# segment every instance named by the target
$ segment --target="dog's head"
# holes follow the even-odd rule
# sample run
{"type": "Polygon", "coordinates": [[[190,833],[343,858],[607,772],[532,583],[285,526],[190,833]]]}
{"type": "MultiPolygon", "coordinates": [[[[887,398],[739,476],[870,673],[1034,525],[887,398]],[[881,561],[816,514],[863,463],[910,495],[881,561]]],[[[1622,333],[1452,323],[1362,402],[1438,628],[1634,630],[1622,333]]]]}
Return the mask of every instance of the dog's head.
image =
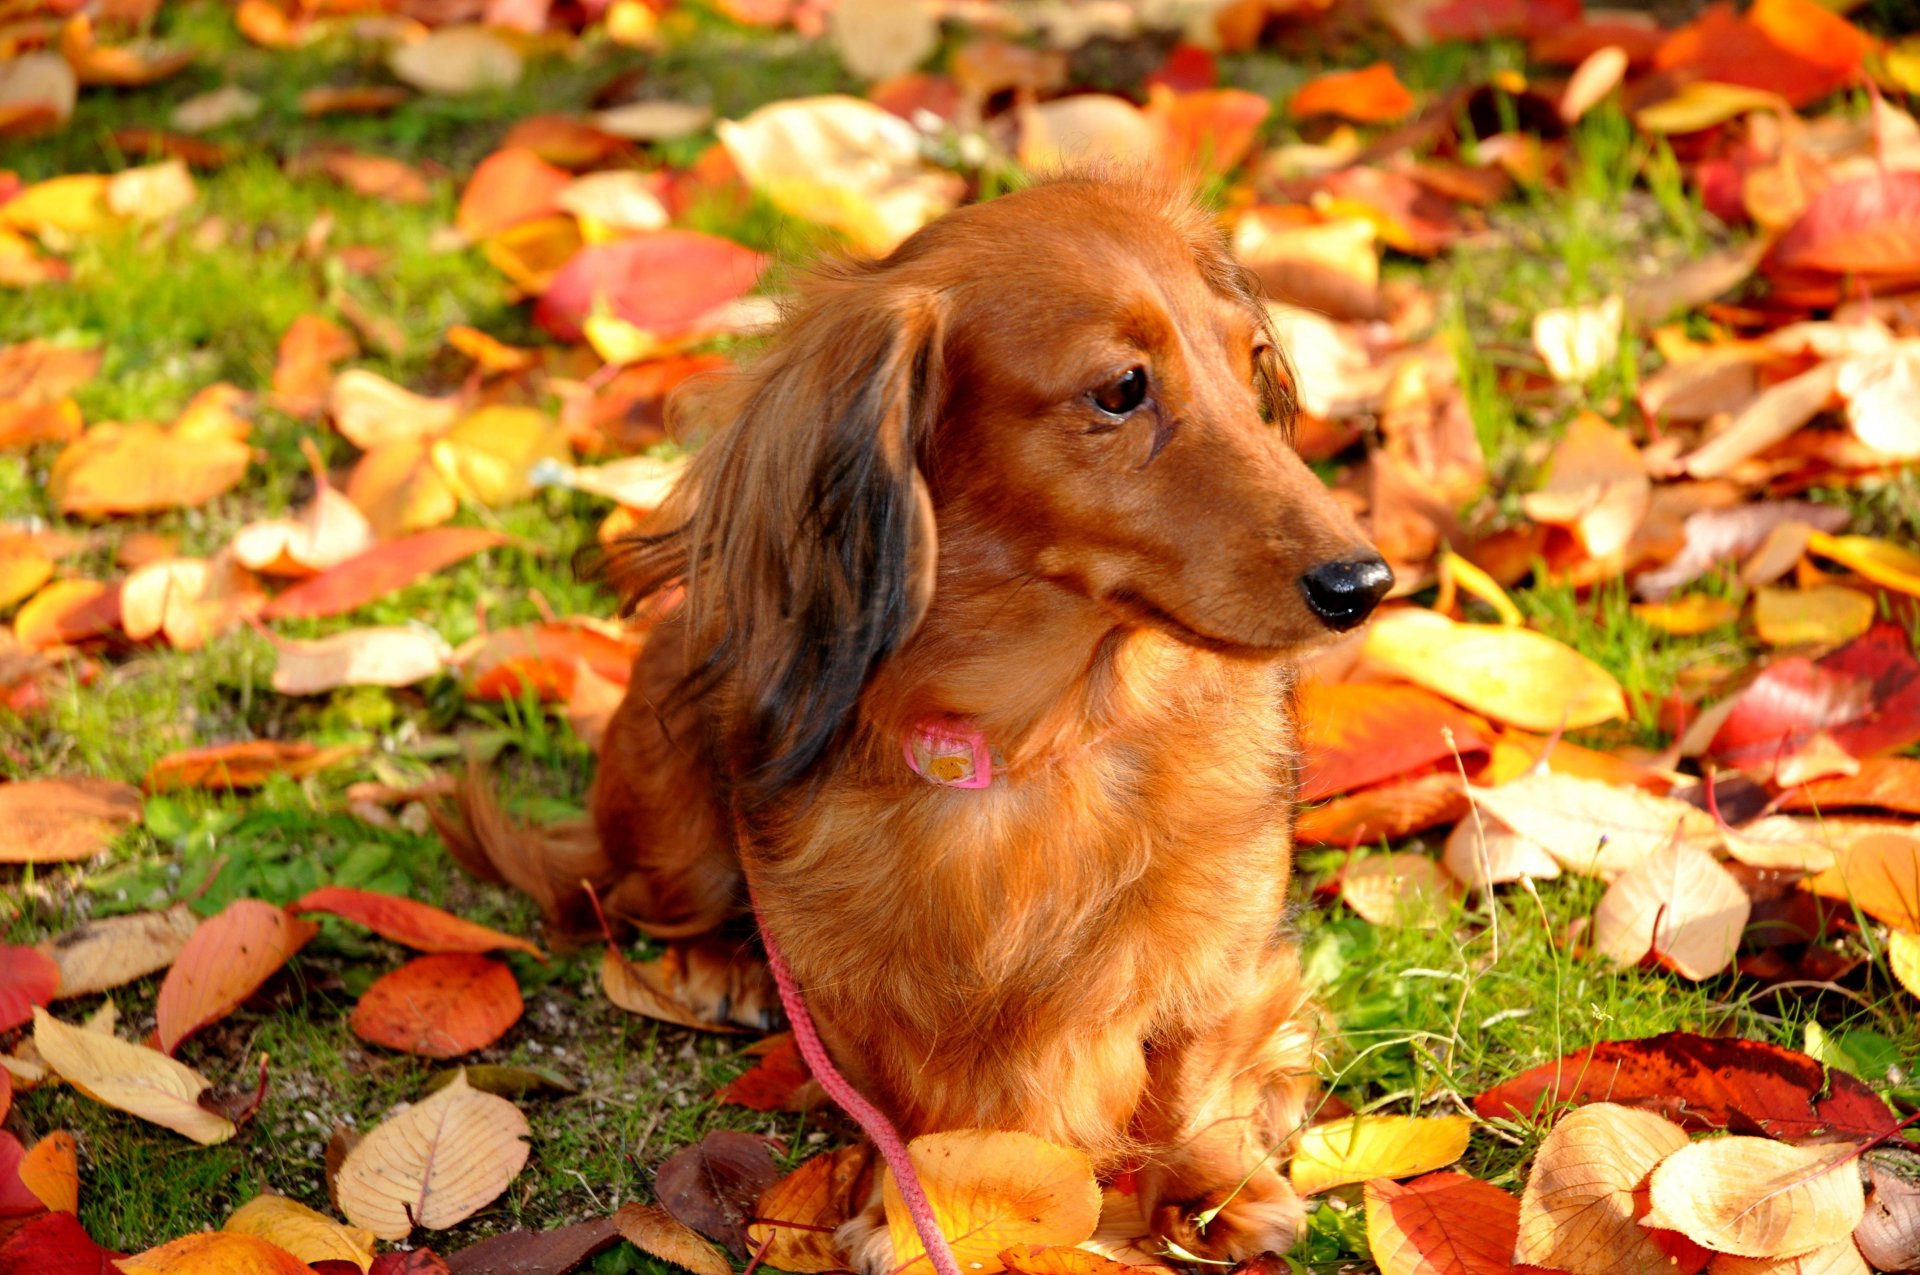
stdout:
{"type": "Polygon", "coordinates": [[[1361,622],[1392,583],[1390,571],[1291,448],[1289,378],[1262,311],[1205,213],[1152,184],[1069,177],[959,211],[923,229],[882,262],[830,265],[801,282],[774,345],[707,398],[699,414],[719,424],[654,535],[615,553],[609,566],[630,600],[684,576],[697,644],[712,652],[703,675],[725,680],[736,696],[744,800],[768,797],[808,772],[845,727],[870,673],[909,639],[931,604],[940,535],[985,538],[1009,575],[1048,580],[1129,624],[1152,626],[1194,645],[1253,656],[1284,657],[1361,622]]]}

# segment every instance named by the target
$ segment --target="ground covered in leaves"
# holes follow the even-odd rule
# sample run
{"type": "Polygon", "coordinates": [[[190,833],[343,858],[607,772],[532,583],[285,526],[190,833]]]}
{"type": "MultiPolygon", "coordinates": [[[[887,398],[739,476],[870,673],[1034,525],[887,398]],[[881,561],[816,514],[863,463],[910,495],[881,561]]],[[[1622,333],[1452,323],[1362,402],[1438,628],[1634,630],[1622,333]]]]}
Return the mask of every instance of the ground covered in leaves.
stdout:
{"type": "MultiPolygon", "coordinates": [[[[1302,701],[1307,744],[1298,921],[1306,968],[1333,1025],[1321,1106],[1291,1173],[1314,1207],[1294,1262],[1317,1270],[1502,1271],[1513,1258],[1572,1271],[1920,1268],[1920,1160],[1891,1128],[1920,1104],[1920,660],[1920,124],[1920,54],[1898,5],[1772,0],[1641,18],[1550,0],[980,3],[975,0],[317,0],[61,0],[0,13],[0,979],[0,1271],[91,1244],[135,1255],[220,1226],[325,1269],[430,1269],[409,1245],[488,1269],[833,1268],[824,1234],[859,1158],[783,1039],[693,1030],[727,976],[705,949],[552,952],[527,901],[460,875],[423,816],[470,754],[490,760],[523,818],[577,816],[603,725],[643,636],[572,563],[658,501],[682,454],[662,430],[665,395],[752,345],[787,265],[829,248],[882,253],[929,218],[1066,160],[1169,163],[1192,175],[1267,292],[1296,371],[1303,453],[1366,521],[1402,584],[1371,630],[1317,662],[1302,701]],[[396,1203],[366,1183],[432,1170],[389,1162],[430,1115],[486,1180],[396,1203]],[[544,1256],[479,1246],[570,1224],[544,1256]],[[746,1229],[746,1215],[811,1219],[812,1230],[746,1229]]],[[[1100,1275],[1044,1246],[1089,1239],[1057,1216],[1046,1229],[994,1235],[981,1267],[1100,1275]]],[[[1095,1190],[1049,1148],[965,1147],[1059,1175],[1062,1202],[1095,1190]]],[[[217,1269],[238,1256],[164,1249],[125,1269],[217,1269]]],[[[1122,1216],[1092,1246],[1126,1263],[1180,1259],[1132,1244],[1122,1216]]]]}

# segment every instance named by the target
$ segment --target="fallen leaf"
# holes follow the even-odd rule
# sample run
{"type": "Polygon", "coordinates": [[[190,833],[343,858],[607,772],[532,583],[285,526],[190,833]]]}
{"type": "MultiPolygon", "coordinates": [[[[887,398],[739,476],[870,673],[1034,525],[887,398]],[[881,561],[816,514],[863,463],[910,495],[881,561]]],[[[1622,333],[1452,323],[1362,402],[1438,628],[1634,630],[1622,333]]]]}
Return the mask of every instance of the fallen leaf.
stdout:
{"type": "Polygon", "coordinates": [[[1575,123],[1596,105],[1610,95],[1623,81],[1630,64],[1629,54],[1617,44],[1596,49],[1583,60],[1569,78],[1560,100],[1559,111],[1562,120],[1569,124],[1575,123]]]}
{"type": "Polygon", "coordinates": [[[1618,355],[1620,330],[1624,315],[1624,298],[1617,293],[1594,305],[1543,310],[1535,315],[1532,325],[1532,341],[1554,380],[1563,384],[1584,383],[1614,362],[1618,355]]]}
{"type": "Polygon", "coordinates": [[[601,966],[601,985],[610,1002],[628,1012],[700,1031],[724,1033],[738,1032],[744,1029],[740,1023],[711,1019],[688,1003],[675,984],[674,972],[665,961],[630,962],[610,945],[604,951],[601,966]]]}
{"type": "Polygon", "coordinates": [[[304,1262],[345,1261],[366,1272],[373,1263],[374,1237],[370,1232],[341,1223],[294,1200],[275,1194],[260,1194],[233,1212],[222,1228],[224,1232],[252,1235],[276,1245],[304,1262]]]}
{"type": "Polygon", "coordinates": [[[1038,104],[1023,104],[1018,111],[1020,137],[1017,160],[1029,172],[1046,173],[1091,166],[1146,167],[1159,158],[1166,144],[1150,117],[1128,100],[1114,95],[1094,93],[1070,96],[1038,104]]]}
{"type": "Polygon", "coordinates": [[[1633,582],[1637,596],[1659,600],[1724,563],[1741,559],[1760,547],[1775,530],[1783,525],[1800,524],[1823,531],[1837,531],[1847,523],[1844,509],[1807,502],[1768,502],[1722,509],[1703,510],[1689,515],[1683,524],[1685,540],[1681,551],[1660,569],[1639,574],[1633,582]]]}
{"type": "Polygon", "coordinates": [[[1701,80],[1683,84],[1669,96],[1633,111],[1631,120],[1640,128],[1653,134],[1686,134],[1699,132],[1751,112],[1785,110],[1786,104],[1780,95],[1767,89],[1709,80],[1701,80]]]}
{"type": "Polygon", "coordinates": [[[1872,597],[1844,586],[1824,585],[1803,589],[1762,588],[1755,591],[1753,619],[1756,633],[1768,644],[1778,646],[1835,645],[1863,635],[1873,623],[1877,609],[1872,597]]]}
{"type": "Polygon", "coordinates": [[[1324,74],[1307,83],[1290,98],[1287,111],[1298,120],[1323,115],[1335,115],[1362,123],[1387,123],[1403,118],[1414,109],[1414,97],[1399,80],[1391,64],[1383,61],[1360,70],[1324,74]]]}
{"type": "Polygon", "coordinates": [[[783,1033],[754,1046],[760,1056],[752,1068],[714,1092],[719,1100],[762,1111],[797,1110],[796,1102],[806,1103],[806,1094],[817,1094],[810,1072],[791,1033],[783,1033]]]}
{"type": "Polygon", "coordinates": [[[1680,461],[1687,472],[1698,479],[1726,476],[1744,462],[1789,437],[1833,403],[1840,364],[1828,361],[1766,390],[1741,410],[1726,427],[1680,461]]]}
{"type": "Polygon", "coordinates": [[[1457,623],[1435,613],[1409,608],[1394,608],[1377,617],[1364,640],[1363,659],[1370,666],[1420,685],[1493,719],[1536,731],[1575,729],[1626,716],[1625,698],[1617,682],[1602,668],[1550,637],[1524,629],[1457,623]]]}
{"type": "Polygon", "coordinates": [[[1379,1178],[1396,1179],[1425,1174],[1457,1161],[1465,1152],[1473,1121],[1466,1116],[1416,1117],[1388,1116],[1351,1116],[1310,1126],[1300,1133],[1289,1169],[1292,1185],[1301,1195],[1311,1195],[1334,1187],[1379,1178]]]}
{"type": "Polygon", "coordinates": [[[545,1068],[482,1064],[461,1066],[439,1072],[428,1080],[424,1093],[437,1092],[463,1074],[471,1087],[503,1097],[514,1098],[530,1094],[553,1093],[568,1095],[580,1092],[578,1085],[549,1069],[545,1068]]]}
{"type": "Polygon", "coordinates": [[[62,1023],[41,1009],[35,1009],[33,1042],[50,1068],[86,1097],[174,1131],[204,1146],[227,1141],[237,1130],[233,1122],[201,1106],[200,1098],[211,1085],[197,1072],[154,1050],[120,1041],[115,1037],[62,1023]]]}
{"type": "Polygon", "coordinates": [[[487,549],[507,543],[507,537],[489,529],[461,527],[426,531],[370,549],[287,590],[272,600],[261,613],[268,619],[325,617],[349,612],[487,549]]]}
{"type": "Polygon", "coordinates": [[[1371,855],[1352,864],[1342,873],[1340,885],[1341,898],[1361,917],[1376,925],[1432,929],[1444,924],[1455,897],[1455,883],[1434,859],[1412,851],[1371,855]]]}
{"type": "Polygon", "coordinates": [[[718,1130],[667,1158],[655,1173],[655,1193],[671,1215],[743,1260],[749,1255],[744,1228],[761,1196],[779,1177],[767,1139],[731,1130],[718,1130]]]}
{"type": "Polygon", "coordinates": [[[1846,901],[1878,919],[1908,930],[1920,929],[1920,838],[1898,832],[1884,832],[1860,837],[1836,848],[1834,864],[1806,882],[1806,888],[1817,894],[1846,901]]]}
{"type": "Polygon", "coordinates": [[[419,957],[376,980],[358,1002],[349,1027],[363,1040],[414,1055],[445,1059],[473,1052],[493,1044],[520,1019],[524,1007],[518,984],[506,965],[472,953],[446,953],[419,957]]]}
{"type": "Polygon", "coordinates": [[[0,136],[17,137],[48,131],[66,121],[72,114],[77,101],[78,81],[69,62],[57,53],[39,51],[18,53],[0,65],[0,136]]]}
{"type": "Polygon", "coordinates": [[[260,787],[279,775],[297,778],[321,772],[365,750],[353,744],[322,747],[299,741],[254,740],[185,750],[162,757],[151,766],[142,784],[148,793],[157,793],[189,788],[230,790],[260,787]]]}
{"type": "Polygon", "coordinates": [[[1860,770],[1853,775],[1817,780],[1783,794],[1779,803],[1782,809],[1824,811],[1851,808],[1874,808],[1920,816],[1920,758],[1884,756],[1863,759],[1860,770]]]}
{"type": "Polygon", "coordinates": [[[1920,596],[1920,555],[1892,542],[1864,536],[1835,536],[1816,531],[1808,537],[1808,550],[1850,568],[1874,583],[1909,595],[1920,596]]]}
{"type": "Polygon", "coordinates": [[[1423,689],[1404,685],[1348,682],[1330,683],[1311,678],[1301,683],[1297,713],[1302,756],[1299,801],[1313,801],[1423,769],[1459,754],[1470,760],[1489,747],[1471,715],[1423,689]]]}
{"type": "Polygon", "coordinates": [[[252,458],[246,441],[250,427],[236,412],[246,397],[232,386],[216,385],[202,391],[172,425],[103,422],[88,429],[55,459],[45,488],[62,512],[87,518],[199,506],[239,484],[252,458]]]}
{"type": "Polygon", "coordinates": [[[35,1007],[49,1004],[58,992],[59,969],[52,960],[36,948],[27,946],[0,945],[0,1031],[9,1031],[29,1021],[33,1016],[35,1007]]]}
{"type": "Polygon", "coordinates": [[[622,1236],[644,1252],[660,1260],[698,1275],[731,1275],[733,1268],[725,1255],[660,1206],[630,1203],[617,1210],[612,1220],[622,1236]]]}
{"type": "Polygon", "coordinates": [[[1811,270],[1848,275],[1904,275],[1920,271],[1920,172],[1887,171],[1850,180],[1836,181],[1815,195],[1797,221],[1777,241],[1769,259],[1770,268],[1781,270],[1811,270]]]}
{"type": "Polygon", "coordinates": [[[483,26],[441,26],[423,38],[395,48],[387,59],[389,68],[401,81],[430,94],[452,96],[508,89],[520,80],[524,68],[520,55],[501,37],[483,26]]]}
{"type": "Polygon", "coordinates": [[[1536,1154],[1521,1203],[1514,1260],[1534,1265],[1584,1271],[1664,1272],[1671,1269],[1670,1258],[1654,1237],[1637,1223],[1634,1194],[1657,1164],[1689,1144],[1685,1131],[1657,1115],[1609,1103],[1595,1103],[1571,1113],[1554,1126],[1536,1154]]]}
{"type": "Polygon", "coordinates": [[[1636,603],[1632,605],[1632,613],[1646,623],[1667,633],[1685,636],[1701,634],[1737,621],[1741,613],[1741,606],[1733,600],[1702,594],[1689,594],[1669,602],[1636,603]]]}
{"type": "Polygon", "coordinates": [[[473,243],[510,226],[554,214],[559,208],[555,197],[575,180],[571,173],[546,161],[532,150],[510,146],[490,154],[477,165],[462,194],[455,213],[455,226],[473,243]]]}
{"type": "Polygon", "coordinates": [[[1906,340],[1888,350],[1856,356],[1843,363],[1836,382],[1836,391],[1846,401],[1846,418],[1857,439],[1889,458],[1907,460],[1920,459],[1920,341],[1906,340]]]}
{"type": "MultiPolygon", "coordinates": [[[[1075,1245],[1092,1236],[1100,1214],[1100,1193],[1087,1155],[1024,1133],[960,1130],[923,1135],[912,1140],[908,1149],[935,1218],[962,1269],[984,1275],[1004,1269],[999,1253],[1018,1244],[1075,1245]]],[[[883,1190],[888,1224],[898,1270],[903,1272],[928,1259],[890,1168],[885,1174],[883,1190]]]]}
{"type": "Polygon", "coordinates": [[[687,230],[666,229],[581,248],[555,276],[535,307],[534,318],[542,327],[564,340],[580,340],[590,317],[600,314],[625,322],[647,336],[662,354],[723,329],[721,318],[727,307],[753,287],[766,263],[764,256],[724,239],[687,230]]]}
{"type": "Polygon", "coordinates": [[[1882,621],[1859,638],[1813,661],[1799,656],[1773,660],[1737,697],[1712,737],[1708,751],[1719,760],[1766,774],[1823,735],[1847,754],[1857,758],[1920,741],[1920,662],[1915,659],[1902,626],[1882,621]]]}
{"type": "Polygon", "coordinates": [[[1546,849],[1492,819],[1480,819],[1470,815],[1458,821],[1444,845],[1442,863],[1455,879],[1472,889],[1483,889],[1495,884],[1524,879],[1551,879],[1560,876],[1560,865],[1546,849]]]}
{"type": "Polygon", "coordinates": [[[12,1133],[0,1131],[0,1227],[23,1218],[39,1215],[47,1211],[45,1203],[22,1181],[18,1171],[26,1156],[25,1148],[12,1133]]]}
{"type": "Polygon", "coordinates": [[[330,387],[327,410],[339,432],[363,451],[373,451],[394,443],[419,441],[436,437],[452,427],[463,414],[458,398],[431,398],[413,393],[368,370],[356,368],[339,373],[330,387]]]}
{"type": "Polygon", "coordinates": [[[1368,1181],[1363,1189],[1369,1250],[1382,1275],[1506,1275],[1511,1270],[1518,1229],[1520,1203],[1511,1193],[1461,1173],[1433,1173],[1401,1185],[1386,1177],[1368,1181]]]}
{"type": "Polygon", "coordinates": [[[856,1192],[874,1160],[872,1147],[862,1143],[813,1156],[792,1173],[764,1190],[753,1209],[754,1220],[745,1229],[750,1250],[764,1254],[763,1264],[799,1275],[820,1275],[845,1268],[846,1262],[833,1238],[833,1232],[856,1211],[856,1192]]]}
{"type": "Polygon", "coordinates": [[[1752,1257],[1789,1257],[1848,1237],[1864,1215],[1865,1200],[1852,1144],[1797,1147],[1764,1138],[1735,1136],[1682,1146],[1654,1170],[1650,1181],[1652,1207],[1646,1224],[1677,1230],[1711,1250],[1752,1257]]]}
{"type": "Polygon", "coordinates": [[[0,1241],[0,1270],[13,1275],[115,1275],[120,1269],[115,1263],[126,1256],[101,1247],[88,1236],[75,1216],[67,1213],[47,1213],[26,1221],[0,1241]]]}
{"type": "Polygon", "coordinates": [[[326,401],[333,374],[333,365],[358,354],[359,348],[351,334],[324,316],[307,312],[296,318],[282,337],[272,377],[272,392],[274,405],[291,415],[306,417],[317,414],[326,401]]]}
{"type": "Polygon", "coordinates": [[[1652,501],[1652,484],[1643,460],[1628,434],[1591,411],[1582,411],[1572,422],[1551,456],[1547,478],[1537,490],[1522,496],[1522,506],[1535,521],[1574,529],[1588,555],[1606,559],[1625,550],[1646,517],[1652,501]]]}
{"type": "Polygon", "coordinates": [[[938,47],[940,21],[930,5],[914,0],[842,0],[828,11],[828,37],[843,66],[856,78],[869,81],[884,79],[914,70],[938,47]]]}
{"type": "Polygon", "coordinates": [[[1385,781],[1300,811],[1293,832],[1298,843],[1349,846],[1385,840],[1394,840],[1426,829],[1454,823],[1471,812],[1464,785],[1457,774],[1436,770],[1385,781]]]}
{"type": "Polygon", "coordinates": [[[483,926],[427,904],[403,897],[331,885],[312,891],[287,907],[293,913],[319,912],[337,916],[368,928],[390,940],[426,953],[480,953],[502,949],[519,950],[544,961],[544,956],[533,942],[483,926]]]}
{"type": "Polygon", "coordinates": [[[1007,1270],[1017,1275],[1125,1275],[1137,1268],[1083,1248],[1054,1245],[1027,1244],[1009,1247],[998,1255],[1007,1270]]]}
{"type": "Polygon", "coordinates": [[[198,200],[198,190],[183,159],[173,158],[159,163],[122,170],[111,177],[105,191],[105,202],[111,213],[134,221],[157,222],[184,212],[198,200]]]}
{"type": "Polygon", "coordinates": [[[143,804],[138,790],[127,784],[98,778],[77,777],[24,780],[0,785],[0,863],[40,863],[85,860],[104,850],[124,828],[141,822],[143,804]]]}
{"type": "Polygon", "coordinates": [[[196,650],[259,610],[266,600],[259,584],[226,553],[211,559],[167,559],[136,568],[121,584],[119,598],[121,628],[128,638],[141,642],[161,635],[176,650],[196,650]]]}
{"type": "Polygon", "coordinates": [[[63,998],[93,995],[153,974],[170,966],[200,923],[187,904],[178,904],[164,911],[138,913],[92,920],[41,943],[40,948],[59,969],[59,996],[63,998]]]}
{"type": "Polygon", "coordinates": [[[531,1131],[523,1115],[510,1101],[472,1089],[462,1078],[373,1128],[347,1155],[336,1178],[336,1200],[350,1222],[388,1241],[404,1240],[416,1226],[437,1231],[455,1225],[498,1197],[520,1172],[528,1156],[531,1131]]]}
{"type": "Polygon", "coordinates": [[[270,684],[281,695],[314,695],[349,686],[409,686],[439,674],[447,668],[453,652],[444,639],[423,624],[346,630],[323,638],[308,640],[275,638],[276,662],[270,684]]]}
{"type": "Polygon", "coordinates": [[[353,85],[343,86],[321,85],[300,91],[298,105],[302,115],[313,118],[342,113],[363,114],[381,114],[395,109],[409,101],[412,95],[407,89],[394,85],[353,85]]]}
{"type": "MultiPolygon", "coordinates": [[[[1867,1150],[1863,1159],[1870,1185],[1864,1216],[1853,1235],[1860,1255],[1876,1269],[1888,1271],[1910,1270],[1920,1265],[1920,1157],[1910,1151],[1887,1148],[1867,1150]]],[[[1906,938],[1911,946],[1920,947],[1911,935],[1896,934],[1896,938],[1906,938]]],[[[1909,989],[1920,995],[1911,983],[1909,989]]]]}
{"type": "MultiPolygon", "coordinates": [[[[620,1243],[621,1235],[612,1218],[601,1218],[543,1231],[517,1230],[499,1234],[450,1255],[446,1262],[421,1270],[421,1275],[443,1271],[453,1275],[567,1275],[598,1254],[620,1243]]],[[[411,1275],[411,1267],[392,1275],[411,1275]]],[[[374,1275],[382,1275],[376,1263],[374,1275]]]]}
{"type": "Polygon", "coordinates": [[[1568,871],[1611,878],[1631,868],[1680,838],[1682,842],[1718,847],[1717,827],[1710,815],[1696,807],[1634,787],[1618,786],[1568,774],[1532,773],[1497,787],[1469,789],[1473,798],[1483,811],[1549,852],[1568,871]]]}
{"type": "Polygon", "coordinates": [[[115,1265],[123,1275],[300,1275],[315,1275],[313,1268],[277,1246],[257,1236],[224,1232],[204,1232],[185,1236],[139,1254],[122,1259],[115,1265]]]}
{"type": "Polygon", "coordinates": [[[231,1012],[285,964],[318,931],[316,926],[291,916],[285,910],[255,899],[240,899],[200,925],[183,946],[159,989],[156,1012],[158,1041],[169,1055],[189,1036],[231,1012]]]}
{"type": "Polygon", "coordinates": [[[17,1167],[20,1182],[51,1211],[77,1214],[79,1203],[79,1181],[77,1161],[77,1146],[73,1133],[58,1131],[41,1138],[26,1154],[17,1167]]]}
{"type": "Polygon", "coordinates": [[[1602,898],[1593,917],[1592,944],[1596,952],[1622,965],[1636,964],[1651,952],[1665,966],[1694,981],[1719,973],[1731,965],[1752,909],[1746,893],[1730,873],[1703,850],[1675,839],[1616,877],[1602,898]]]}

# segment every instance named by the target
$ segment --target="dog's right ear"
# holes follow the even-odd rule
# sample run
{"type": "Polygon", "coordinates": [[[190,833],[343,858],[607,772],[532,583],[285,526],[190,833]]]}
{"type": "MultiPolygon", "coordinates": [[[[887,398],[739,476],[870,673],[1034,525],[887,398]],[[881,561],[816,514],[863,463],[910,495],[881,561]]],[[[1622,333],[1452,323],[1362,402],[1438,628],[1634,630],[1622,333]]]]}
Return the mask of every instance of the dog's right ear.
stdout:
{"type": "Polygon", "coordinates": [[[612,552],[608,572],[629,598],[659,589],[673,575],[684,577],[700,689],[726,688],[727,742],[737,799],[751,808],[807,774],[848,727],[861,692],[876,666],[911,636],[931,600],[937,547],[932,501],[917,462],[944,408],[943,303],[931,293],[891,283],[882,263],[848,263],[803,281],[773,346],[693,409],[717,424],[661,518],[669,530],[612,552]]]}

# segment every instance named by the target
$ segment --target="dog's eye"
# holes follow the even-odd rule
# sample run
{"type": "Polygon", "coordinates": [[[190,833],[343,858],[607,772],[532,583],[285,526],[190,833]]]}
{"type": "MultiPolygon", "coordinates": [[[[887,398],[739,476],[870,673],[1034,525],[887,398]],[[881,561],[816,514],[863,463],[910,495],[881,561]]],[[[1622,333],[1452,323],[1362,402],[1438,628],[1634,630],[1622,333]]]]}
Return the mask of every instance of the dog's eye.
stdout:
{"type": "Polygon", "coordinates": [[[1092,402],[1102,411],[1115,416],[1124,416],[1140,406],[1147,394],[1148,376],[1145,368],[1136,365],[1108,384],[1092,393],[1092,402]]]}

